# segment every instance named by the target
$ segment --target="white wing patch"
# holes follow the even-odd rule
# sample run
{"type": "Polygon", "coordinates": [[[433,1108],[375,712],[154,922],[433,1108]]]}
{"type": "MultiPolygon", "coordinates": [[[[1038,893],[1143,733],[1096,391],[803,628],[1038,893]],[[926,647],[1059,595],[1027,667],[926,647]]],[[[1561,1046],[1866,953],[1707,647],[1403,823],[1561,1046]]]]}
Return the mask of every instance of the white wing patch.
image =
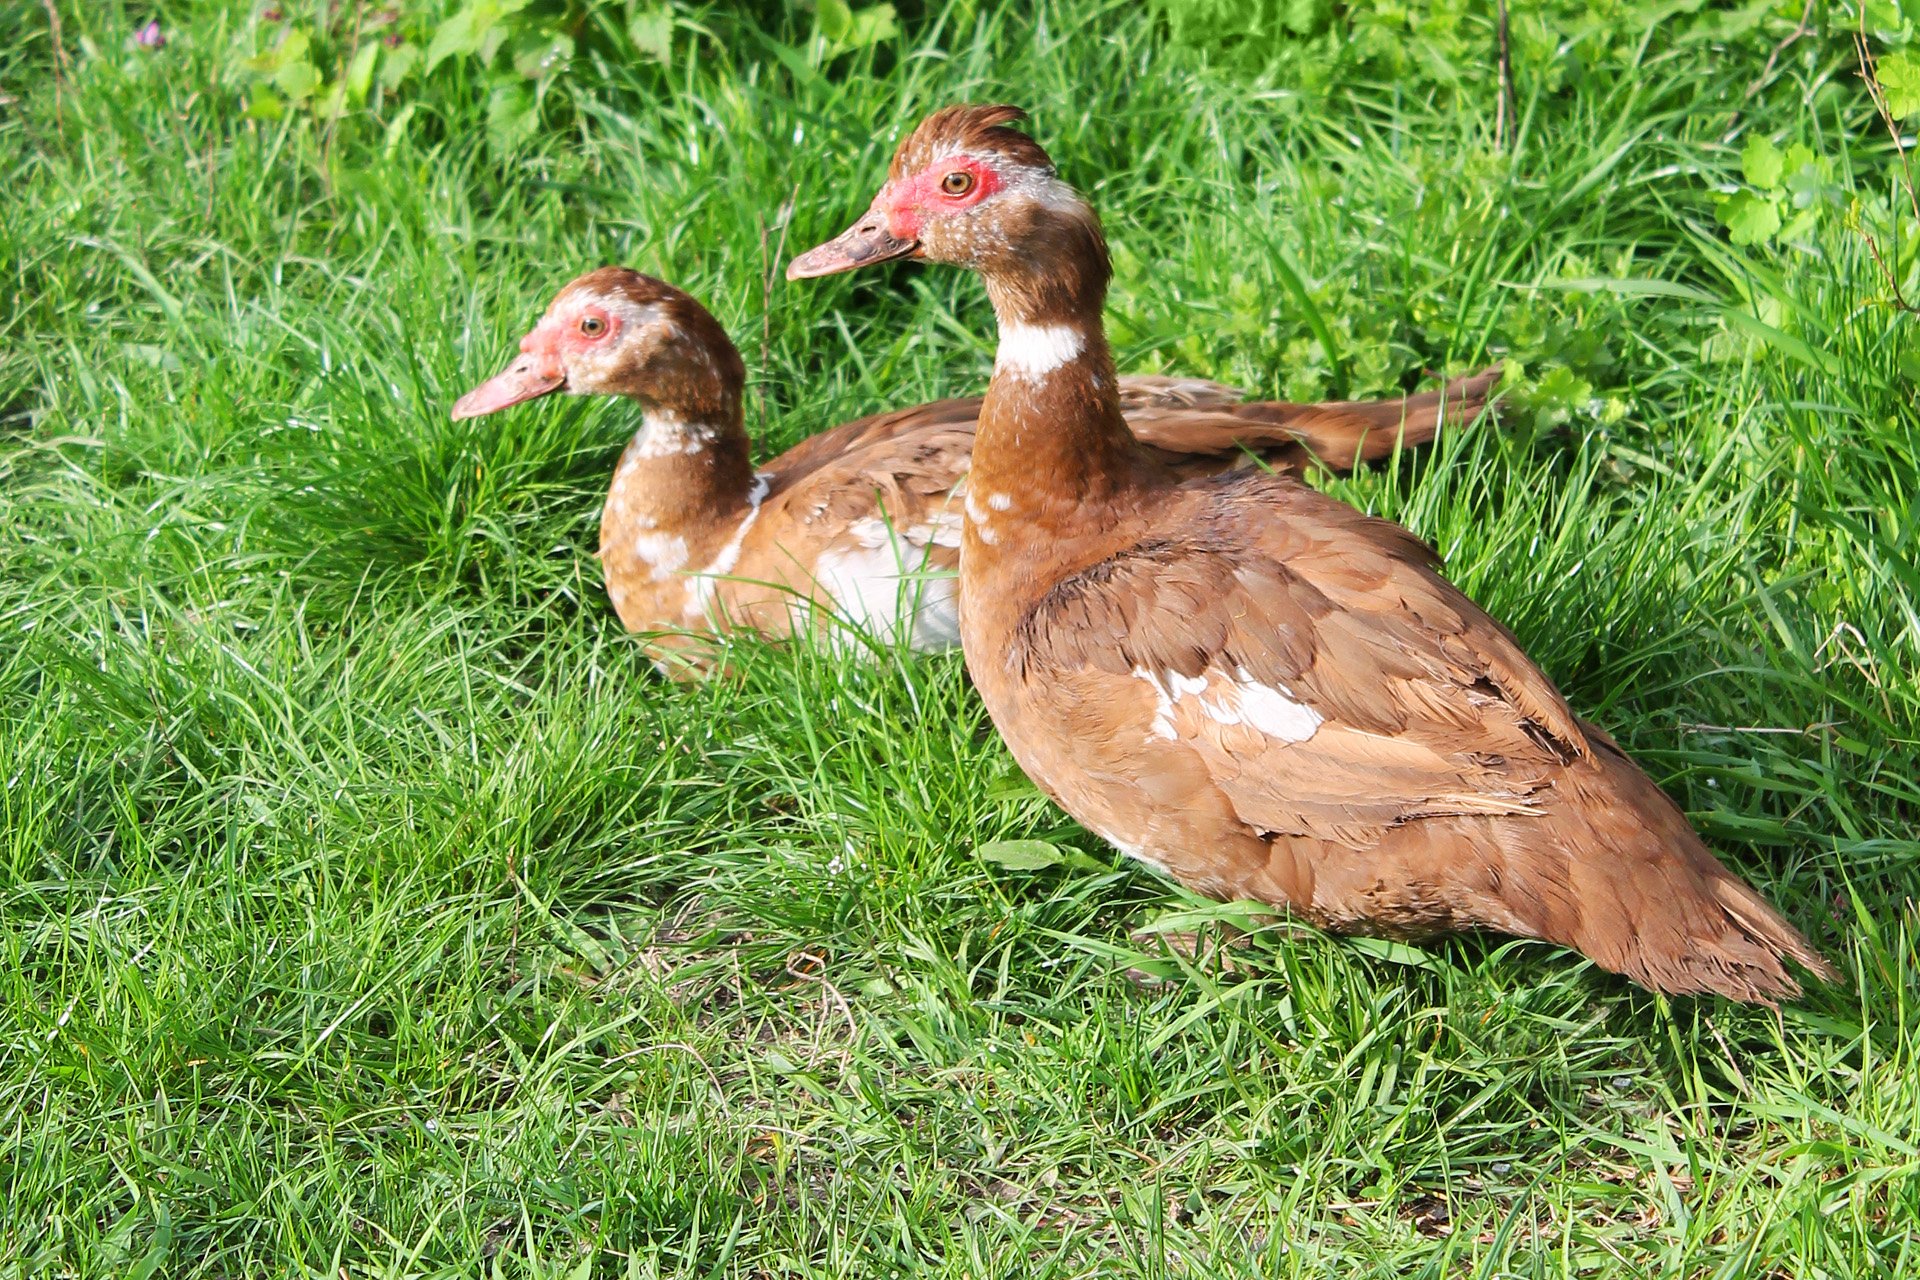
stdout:
{"type": "Polygon", "coordinates": [[[1174,711],[1189,699],[1201,714],[1221,725],[1245,725],[1266,736],[1289,744],[1311,740],[1325,719],[1311,707],[1297,700],[1284,685],[1259,683],[1244,667],[1236,668],[1231,675],[1211,667],[1201,675],[1188,677],[1172,671],[1159,675],[1143,667],[1136,667],[1131,674],[1147,682],[1156,692],[1156,709],[1150,732],[1171,741],[1178,737],[1174,711]]]}
{"type": "Polygon", "coordinates": [[[911,650],[927,653],[952,647],[959,639],[957,576],[928,566],[932,546],[956,547],[960,539],[958,513],[941,512],[929,523],[897,531],[875,516],[849,525],[850,540],[823,553],[815,563],[815,579],[838,613],[838,620],[886,644],[904,633],[911,650]]]}

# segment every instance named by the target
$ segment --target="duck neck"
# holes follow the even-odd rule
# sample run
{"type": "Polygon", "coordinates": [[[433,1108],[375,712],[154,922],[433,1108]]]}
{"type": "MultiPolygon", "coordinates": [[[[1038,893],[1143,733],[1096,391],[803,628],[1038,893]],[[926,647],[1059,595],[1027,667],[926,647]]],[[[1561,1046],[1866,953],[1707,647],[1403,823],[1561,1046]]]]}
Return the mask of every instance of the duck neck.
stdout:
{"type": "Polygon", "coordinates": [[[1104,243],[1090,210],[1081,217],[1064,218],[1043,240],[1048,250],[1036,259],[1014,254],[982,270],[998,322],[999,344],[994,373],[982,410],[973,458],[970,491],[1009,495],[1037,492],[1083,502],[1101,500],[1138,473],[1139,449],[1121,414],[1114,367],[1101,317],[1110,271],[1104,243]]]}
{"type": "Polygon", "coordinates": [[[703,533],[742,519],[752,506],[755,479],[743,420],[740,387],[724,387],[697,394],[643,399],[642,425],[622,453],[603,511],[601,538],[603,556],[630,549],[637,534],[641,548],[649,546],[649,534],[685,538],[689,547],[700,541],[703,533]]]}

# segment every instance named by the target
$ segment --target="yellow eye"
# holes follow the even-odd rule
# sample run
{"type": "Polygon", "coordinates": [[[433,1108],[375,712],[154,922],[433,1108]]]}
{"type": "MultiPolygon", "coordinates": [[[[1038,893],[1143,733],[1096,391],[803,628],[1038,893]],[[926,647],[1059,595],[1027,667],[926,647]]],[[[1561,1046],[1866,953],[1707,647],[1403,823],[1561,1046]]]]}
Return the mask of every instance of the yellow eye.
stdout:
{"type": "Polygon", "coordinates": [[[962,196],[971,191],[975,181],[971,173],[962,170],[948,172],[941,181],[941,189],[947,194],[954,196],[962,196]]]}
{"type": "Polygon", "coordinates": [[[606,321],[596,316],[586,316],[580,321],[579,328],[583,335],[591,338],[600,336],[606,329],[606,321]]]}

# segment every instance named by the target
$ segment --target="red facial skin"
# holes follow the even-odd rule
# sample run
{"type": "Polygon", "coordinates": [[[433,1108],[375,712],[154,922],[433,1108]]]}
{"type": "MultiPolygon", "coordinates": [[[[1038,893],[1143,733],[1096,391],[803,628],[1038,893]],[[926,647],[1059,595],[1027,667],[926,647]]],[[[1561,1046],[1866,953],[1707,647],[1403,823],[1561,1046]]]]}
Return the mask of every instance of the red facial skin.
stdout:
{"type": "Polygon", "coordinates": [[[463,396],[453,407],[455,420],[481,416],[557,391],[566,385],[567,359],[614,339],[621,327],[621,320],[594,303],[551,314],[520,341],[521,355],[505,371],[463,396]],[[596,321],[600,327],[597,333],[584,332],[596,321]]]}
{"type": "Polygon", "coordinates": [[[520,346],[521,352],[539,355],[558,364],[563,354],[583,353],[614,338],[622,326],[621,320],[598,305],[589,303],[548,318],[522,339],[520,346]],[[597,333],[586,333],[586,328],[596,321],[600,327],[597,333]]]}
{"type": "Polygon", "coordinates": [[[966,212],[1005,187],[1005,180],[988,160],[958,154],[910,176],[887,183],[875,197],[867,212],[843,234],[794,259],[787,268],[788,279],[804,279],[834,274],[885,261],[922,255],[922,239],[931,220],[966,212]],[[949,190],[947,184],[964,180],[964,190],[949,190]]]}
{"type": "Polygon", "coordinates": [[[976,205],[1002,188],[1004,183],[999,173],[989,164],[973,157],[959,156],[930,167],[910,177],[888,184],[876,202],[881,206],[890,233],[901,240],[917,240],[922,232],[927,214],[957,213],[976,205]],[[971,180],[970,188],[957,194],[947,191],[943,185],[951,175],[965,173],[971,180]]]}

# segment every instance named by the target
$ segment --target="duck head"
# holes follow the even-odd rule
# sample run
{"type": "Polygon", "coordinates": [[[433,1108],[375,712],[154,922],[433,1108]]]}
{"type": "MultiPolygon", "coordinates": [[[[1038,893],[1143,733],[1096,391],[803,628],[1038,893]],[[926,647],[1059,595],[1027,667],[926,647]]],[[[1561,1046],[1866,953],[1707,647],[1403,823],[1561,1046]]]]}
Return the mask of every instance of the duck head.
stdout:
{"type": "Polygon", "coordinates": [[[1104,275],[1106,253],[1097,218],[1079,194],[1058,176],[1044,148],[1008,123],[1025,118],[1020,108],[1004,105],[959,105],[944,108],[927,117],[898,148],[887,180],[864,215],[840,236],[797,257],[786,270],[789,280],[819,277],[896,259],[918,258],[974,269],[990,277],[1041,279],[1058,263],[1085,260],[1104,275]]]}
{"type": "Polygon", "coordinates": [[[520,354],[502,372],[471,390],[453,405],[453,419],[481,417],[551,393],[627,396],[648,405],[664,405],[717,422],[737,413],[745,369],[736,348],[710,313],[684,291],[652,277],[622,267],[604,267],[578,277],[558,292],[542,318],[520,342],[520,354]]]}

